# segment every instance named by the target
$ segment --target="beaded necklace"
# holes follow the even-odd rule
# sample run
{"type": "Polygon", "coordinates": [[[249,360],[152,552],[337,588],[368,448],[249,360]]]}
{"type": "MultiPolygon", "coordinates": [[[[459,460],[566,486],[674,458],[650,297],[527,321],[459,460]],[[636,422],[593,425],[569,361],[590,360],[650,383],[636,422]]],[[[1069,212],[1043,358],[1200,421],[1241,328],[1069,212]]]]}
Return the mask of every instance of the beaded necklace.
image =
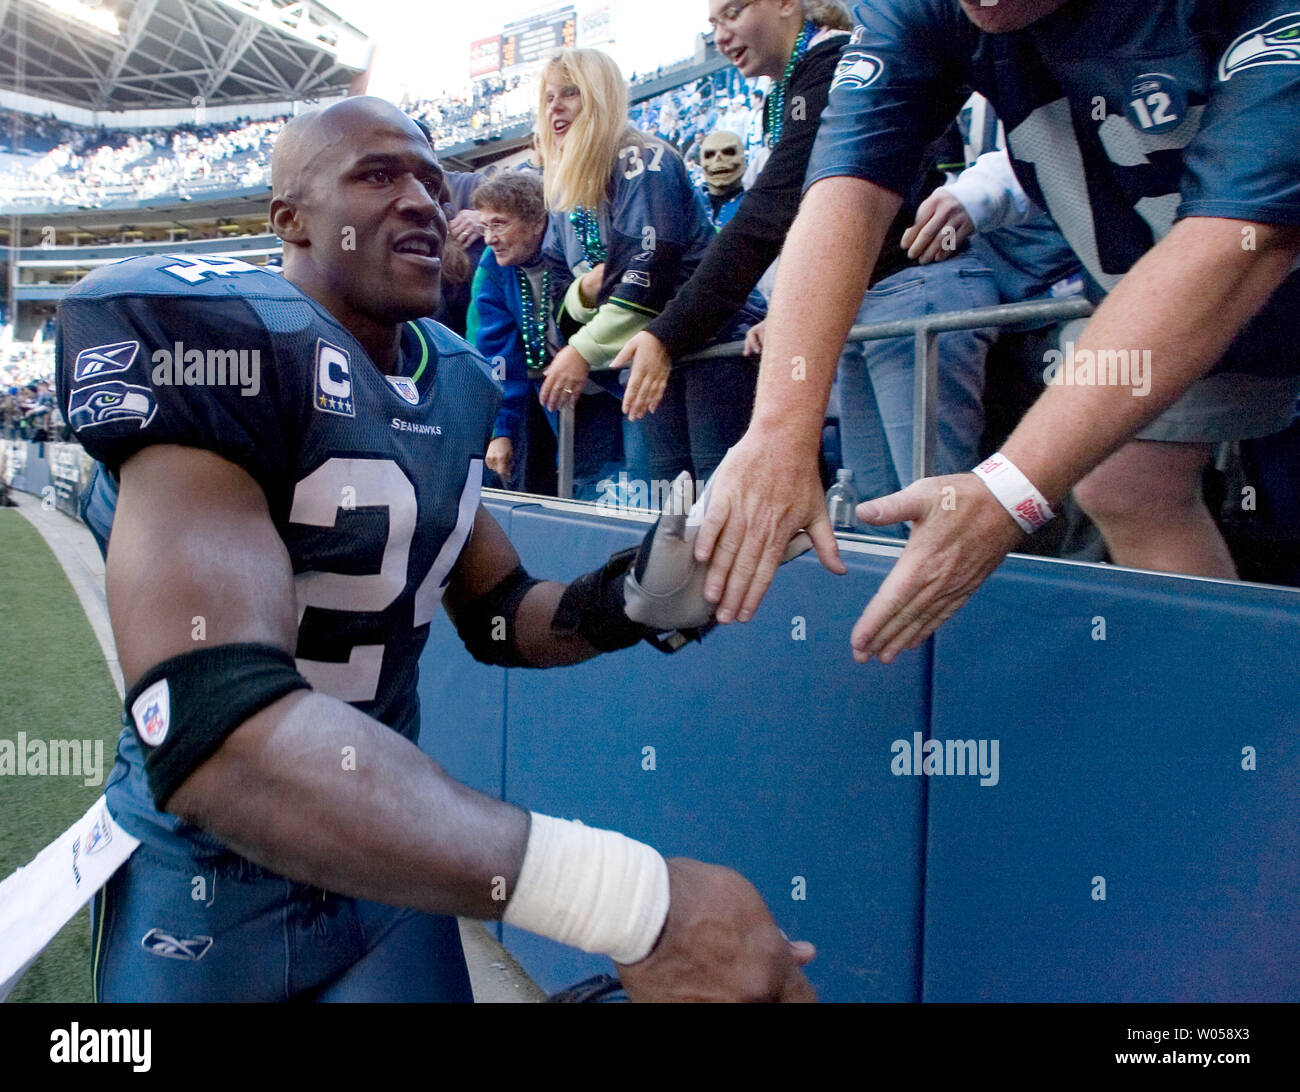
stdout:
{"type": "Polygon", "coordinates": [[[607,250],[600,240],[598,215],[584,207],[580,206],[569,213],[569,223],[574,226],[583,249],[584,257],[592,268],[606,260],[607,250]]]}
{"type": "Polygon", "coordinates": [[[816,29],[812,21],[805,21],[780,81],[769,92],[766,102],[766,126],[769,136],[768,147],[775,147],[781,138],[784,120],[786,91],[793,69],[805,53],[816,29]]]}
{"type": "Polygon", "coordinates": [[[524,310],[521,332],[524,345],[526,366],[530,370],[540,369],[546,365],[546,344],[549,308],[551,303],[551,277],[549,269],[542,272],[541,307],[535,298],[530,280],[522,268],[516,267],[524,310]]]}

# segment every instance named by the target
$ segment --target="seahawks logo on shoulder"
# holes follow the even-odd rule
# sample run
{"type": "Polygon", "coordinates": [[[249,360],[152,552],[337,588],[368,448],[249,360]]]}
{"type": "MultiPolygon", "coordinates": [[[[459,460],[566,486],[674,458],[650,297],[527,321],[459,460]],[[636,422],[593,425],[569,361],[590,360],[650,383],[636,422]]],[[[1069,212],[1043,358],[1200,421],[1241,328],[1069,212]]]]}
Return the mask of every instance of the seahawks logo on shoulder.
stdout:
{"type": "Polygon", "coordinates": [[[1259,66],[1285,64],[1300,65],[1300,12],[1290,12],[1247,32],[1236,39],[1223,55],[1219,68],[1219,77],[1224,83],[1239,71],[1259,66]]]}
{"type": "Polygon", "coordinates": [[[832,90],[843,87],[854,89],[865,88],[875,82],[883,71],[883,62],[873,54],[849,49],[843,55],[837,66],[831,86],[832,90]]]}
{"type": "Polygon", "coordinates": [[[157,409],[153,394],[147,387],[114,380],[75,389],[70,396],[68,410],[68,422],[74,430],[94,427],[125,419],[136,420],[141,430],[148,425],[157,409]]]}

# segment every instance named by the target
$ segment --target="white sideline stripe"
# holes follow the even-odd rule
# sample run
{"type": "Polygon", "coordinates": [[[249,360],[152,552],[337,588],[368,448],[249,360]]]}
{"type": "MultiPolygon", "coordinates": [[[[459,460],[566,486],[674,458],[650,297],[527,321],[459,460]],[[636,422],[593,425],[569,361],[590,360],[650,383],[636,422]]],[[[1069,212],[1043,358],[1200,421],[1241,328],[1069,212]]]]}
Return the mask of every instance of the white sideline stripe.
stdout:
{"type": "MultiPolygon", "coordinates": [[[[41,851],[29,865],[20,868],[0,884],[0,1002],[4,1001],[49,943],[130,856],[140,843],[113,821],[102,795],[75,824],[41,851]],[[91,855],[84,852],[93,828],[102,819],[108,836],[91,855]],[[79,843],[76,866],[81,882],[72,868],[72,844],[79,843]]],[[[103,562],[92,535],[80,522],[59,511],[47,511],[35,497],[13,491],[19,513],[39,532],[59,563],[91,626],[120,699],[124,694],[124,684],[112,636],[103,588],[103,562]]]]}
{"type": "Polygon", "coordinates": [[[115,823],[102,795],[75,824],[41,851],[30,864],[17,870],[0,884],[0,1002],[6,998],[21,977],[60,930],[86,904],[141,843],[115,823]]]}
{"type": "Polygon", "coordinates": [[[120,698],[124,698],[124,683],[111,629],[104,590],[104,563],[93,537],[80,521],[60,511],[44,509],[39,499],[15,490],[10,494],[17,503],[18,512],[38,531],[58,561],[79,601],[98,643],[120,698]]]}

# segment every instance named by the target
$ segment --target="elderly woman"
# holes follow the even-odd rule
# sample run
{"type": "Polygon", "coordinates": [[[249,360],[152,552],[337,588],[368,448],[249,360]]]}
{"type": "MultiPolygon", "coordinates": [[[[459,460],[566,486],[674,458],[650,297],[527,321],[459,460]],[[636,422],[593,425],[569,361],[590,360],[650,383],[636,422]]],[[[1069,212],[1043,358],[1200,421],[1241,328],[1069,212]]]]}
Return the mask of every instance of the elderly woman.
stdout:
{"type": "Polygon", "coordinates": [[[515,172],[480,184],[472,196],[473,207],[479,214],[485,246],[475,273],[466,336],[493,365],[494,375],[504,383],[504,393],[486,455],[486,467],[498,476],[503,487],[540,491],[524,470],[525,452],[532,455],[534,432],[526,428],[533,386],[527,377],[528,366],[541,367],[552,357],[552,282],[541,267],[539,251],[548,221],[539,178],[515,172]]]}
{"type": "MultiPolygon", "coordinates": [[[[557,324],[557,311],[572,278],[566,268],[543,261],[541,247],[548,224],[541,177],[530,172],[508,172],[479,185],[472,199],[481,220],[486,245],[475,275],[467,335],[504,382],[504,395],[486,455],[486,464],[504,487],[539,493],[555,492],[555,420],[546,421],[535,397],[541,381],[529,379],[528,371],[543,368],[564,345],[564,335],[557,324]]],[[[596,499],[599,479],[617,471],[621,456],[619,405],[603,391],[600,398],[584,398],[576,405],[574,487],[578,499],[596,499]]]]}
{"type": "MultiPolygon", "coordinates": [[[[657,316],[694,271],[715,233],[695,195],[684,163],[674,148],[629,126],[627,87],[613,59],[596,50],[566,50],[548,64],[543,75],[540,109],[540,141],[545,169],[544,182],[552,223],[543,249],[576,275],[563,303],[567,314],[582,325],[549,366],[540,396],[550,410],[573,402],[586,390],[604,390],[622,402],[621,385],[606,369],[629,339],[657,316]]],[[[649,478],[663,483],[690,469],[698,480],[706,477],[745,430],[751,409],[756,375],[756,364],[739,357],[694,370],[672,389],[679,412],[645,420],[649,478]]],[[[732,320],[723,334],[732,338],[762,314],[761,305],[732,320]]],[[[638,425],[626,421],[624,435],[634,452],[638,425]]]]}

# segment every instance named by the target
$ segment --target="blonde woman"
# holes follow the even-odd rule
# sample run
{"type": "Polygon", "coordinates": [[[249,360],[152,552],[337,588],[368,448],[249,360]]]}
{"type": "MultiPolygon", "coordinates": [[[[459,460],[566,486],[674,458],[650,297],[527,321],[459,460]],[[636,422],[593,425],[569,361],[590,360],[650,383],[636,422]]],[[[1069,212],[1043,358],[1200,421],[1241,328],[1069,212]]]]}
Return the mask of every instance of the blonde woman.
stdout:
{"type": "MultiPolygon", "coordinates": [[[[545,166],[544,185],[551,221],[544,250],[575,274],[564,308],[581,326],[549,366],[539,397],[549,410],[575,403],[584,392],[622,402],[618,381],[606,369],[629,339],[657,316],[692,274],[715,233],[694,195],[685,165],[674,148],[629,126],[627,86],[615,62],[597,50],[566,50],[544,70],[539,108],[539,144],[545,166]],[[599,378],[588,385],[593,369],[599,378]]],[[[698,480],[707,477],[747,426],[756,378],[756,364],[741,357],[675,371],[663,402],[670,411],[644,419],[650,478],[663,481],[689,469],[698,480]]],[[[743,314],[722,333],[731,339],[762,314],[743,314]]],[[[624,423],[624,438],[638,426],[624,423]]]]}

